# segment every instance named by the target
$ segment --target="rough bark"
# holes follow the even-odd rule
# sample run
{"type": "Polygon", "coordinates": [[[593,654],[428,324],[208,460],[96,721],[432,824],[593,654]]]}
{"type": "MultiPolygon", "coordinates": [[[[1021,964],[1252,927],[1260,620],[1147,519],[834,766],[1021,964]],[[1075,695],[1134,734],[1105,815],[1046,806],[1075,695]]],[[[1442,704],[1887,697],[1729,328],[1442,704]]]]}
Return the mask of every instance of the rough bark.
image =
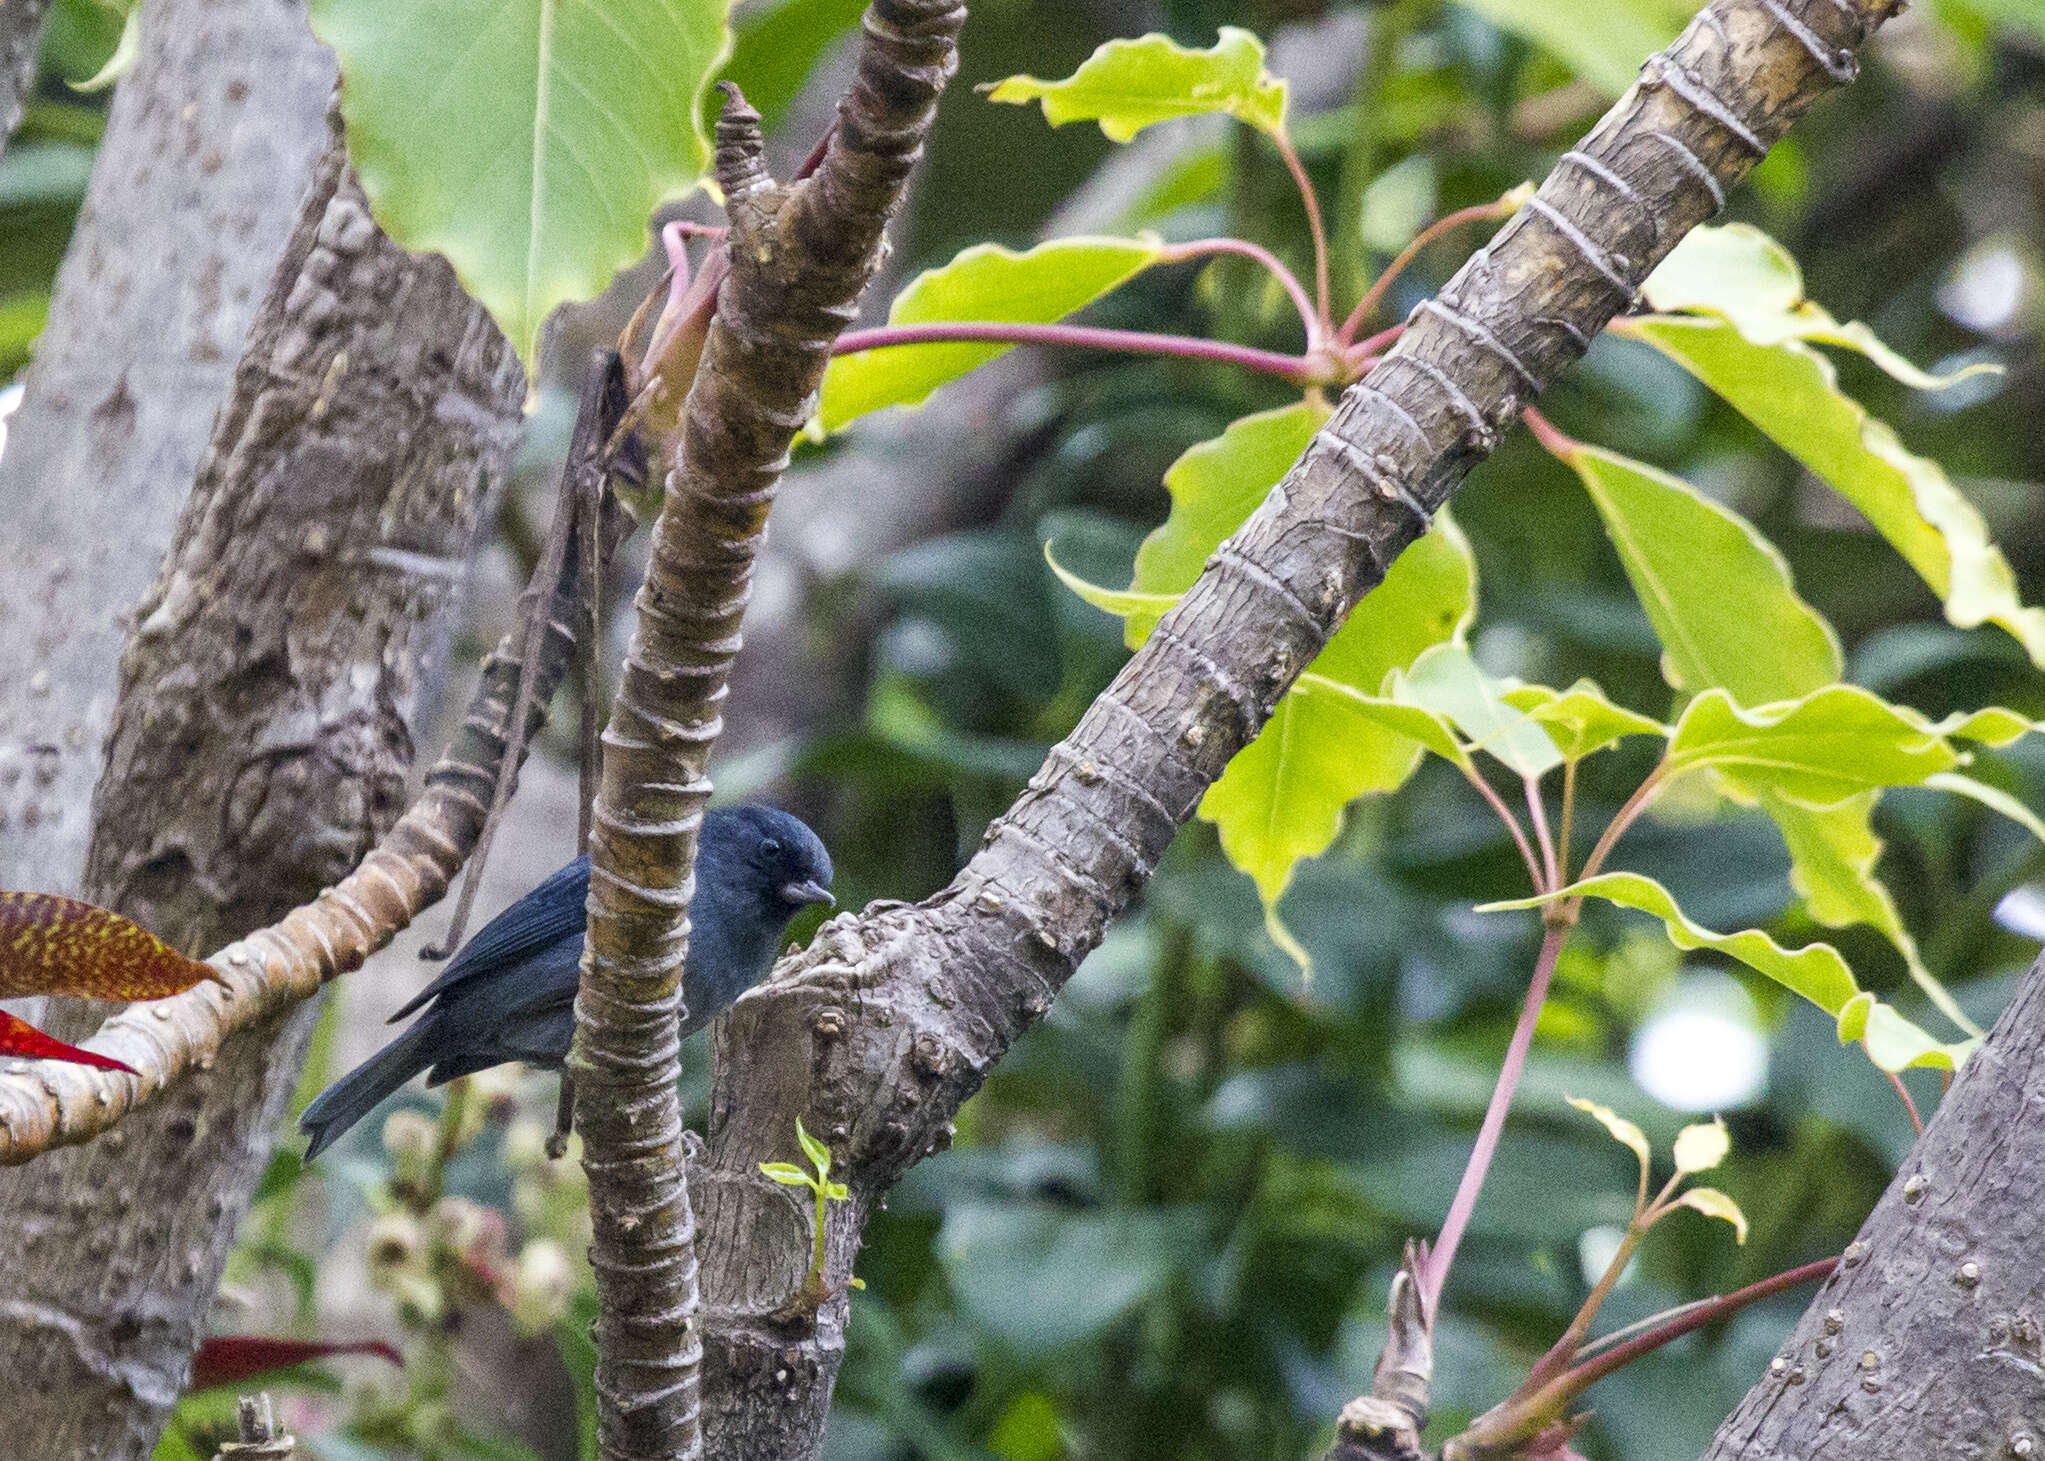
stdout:
{"type": "Polygon", "coordinates": [[[311,37],[301,4],[267,0],[149,0],[142,13],[143,47],[133,72],[118,85],[92,180],[0,461],[0,561],[16,571],[0,613],[0,886],[77,893],[84,863],[90,799],[112,710],[127,611],[150,585],[224,396],[245,334],[272,273],[324,140],[323,119],[335,76],[332,56],[311,37]]]}
{"type": "MultiPolygon", "coordinates": [[[[84,892],[195,953],[276,920],[350,872],[403,810],[423,664],[438,653],[483,509],[514,450],[525,381],[511,347],[438,256],[409,256],[381,234],[349,174],[337,126],[253,331],[164,567],[135,615],[94,815],[84,892]]],[[[10,1408],[10,1442],[27,1456],[146,1457],[183,1384],[239,1220],[281,1125],[317,1005],[309,1001],[245,1031],[176,1094],[99,1142],[12,1177],[0,1197],[31,1261],[0,1270],[0,1364],[25,1386],[10,1408]]],[[[82,1035],[104,1012],[89,1006],[50,1023],[82,1035]]]]}
{"type": "Polygon", "coordinates": [[[923,905],[834,921],[777,979],[736,1006],[718,1040],[707,1162],[697,1180],[706,1305],[707,1422],[715,1455],[759,1460],[815,1454],[844,1342],[845,1303],[827,1303],[812,1324],[788,1321],[787,1301],[806,1269],[801,1219],[754,1167],[762,1156],[785,1154],[798,1115],[847,1162],[853,1199],[833,1213],[829,1273],[842,1283],[865,1215],[909,1165],[948,1142],[951,1117],[1139,888],[1204,792],[1330,635],[1534,393],[1575,359],[1683,233],[1718,210],[1724,194],[1819,95],[1852,75],[1853,56],[1887,8],[1853,0],[1716,0],[1557,168],[1534,199],[1419,312],[1386,362],[1347,394],[1326,427],[1045,765],[953,885],[923,905]]]}
{"type": "Polygon", "coordinates": [[[38,57],[49,0],[0,0],[0,155],[22,121],[27,98],[34,87],[38,57]]]}
{"type": "Polygon", "coordinates": [[[2045,1455],[2045,1261],[2041,1261],[2039,1214],[2045,1211],[2045,959],[2041,959],[1943,1101],[1924,1135],[1763,1377],[1718,1431],[1705,1461],[1886,1461],[1907,1456],[1992,1461],[2045,1455]]]}
{"type": "Polygon", "coordinates": [[[813,410],[831,347],[881,260],[883,237],[955,59],[964,10],[957,0],[877,0],[867,14],[858,77],[840,107],[839,125],[814,174],[782,187],[766,174],[758,118],[733,91],[718,125],[717,175],[728,202],[730,267],[683,412],[681,447],[655,527],[636,629],[606,731],[594,821],[588,937],[570,1066],[589,1179],[599,1311],[596,1323],[599,1449],[605,1458],[700,1457],[698,1294],[694,1227],[676,1081],[696,841],[710,791],[707,763],[718,736],[760,540],[793,440],[813,410]]]}

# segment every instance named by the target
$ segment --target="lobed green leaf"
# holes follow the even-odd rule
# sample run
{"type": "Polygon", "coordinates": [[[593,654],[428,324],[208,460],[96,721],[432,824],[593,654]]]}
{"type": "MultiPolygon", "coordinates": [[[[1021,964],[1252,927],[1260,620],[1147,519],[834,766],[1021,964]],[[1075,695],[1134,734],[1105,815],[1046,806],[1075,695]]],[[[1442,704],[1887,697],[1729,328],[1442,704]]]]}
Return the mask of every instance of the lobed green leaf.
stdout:
{"type": "Polygon", "coordinates": [[[1948,620],[1963,629],[1993,622],[2015,637],[2035,664],[2045,665],[2045,610],[2021,604],[2013,569],[1989,538],[1985,521],[1934,461],[1910,453],[1892,431],[1839,389],[1832,364],[1797,342],[1771,348],[1754,346],[1720,321],[1652,317],[1626,322],[1625,331],[1656,346],[1685,367],[1850,501],[1940,597],[1948,620]]]}
{"type": "Polygon", "coordinates": [[[1737,792],[1754,799],[1768,791],[1814,808],[1833,807],[1876,788],[1922,784],[1928,777],[1958,767],[1963,757],[1916,714],[1890,706],[1870,692],[1852,685],[1831,685],[1796,700],[1749,709],[1738,706],[1724,690],[1709,690],[1692,701],[1677,721],[1665,763],[1674,774],[1710,766],[1737,792]]]}
{"type": "MultiPolygon", "coordinates": [[[[952,322],[1051,323],[1078,311],[1158,261],[1162,241],[1147,233],[1132,239],[1082,236],[1050,240],[1021,253],[989,243],[968,248],[946,264],[918,275],[901,292],[890,309],[889,326],[952,322]]],[[[937,389],[1014,349],[1011,344],[946,342],[893,346],[833,357],[825,373],[818,412],[808,430],[817,440],[864,415],[889,406],[919,407],[937,389]]]]}
{"type": "Polygon", "coordinates": [[[1542,685],[1522,685],[1504,691],[1502,698],[1507,705],[1522,711],[1543,727],[1566,761],[1578,761],[1631,735],[1670,735],[1670,728],[1646,716],[1613,704],[1595,682],[1583,678],[1563,692],[1542,685]]]}
{"type": "Polygon", "coordinates": [[[997,83],[988,93],[990,101],[1014,104],[1041,103],[1047,121],[1054,127],[1077,121],[1097,121],[1107,138],[1124,144],[1149,125],[1182,117],[1220,112],[1275,136],[1284,130],[1287,93],[1285,83],[1264,71],[1264,45],[1255,35],[1238,27],[1222,26],[1215,46],[1204,50],[1189,49],[1160,34],[1106,42],[1069,78],[1049,82],[1030,76],[1014,76],[997,83]]]}
{"type": "Polygon", "coordinates": [[[1687,952],[1710,951],[1725,955],[1764,975],[1835,1017],[1842,1042],[1860,1040],[1872,1060],[1883,1069],[1894,1070],[1916,1065],[1953,1069],[1966,1053],[1967,1044],[1942,1045],[1891,1008],[1860,989],[1846,961],[1831,944],[1820,942],[1789,951],[1758,929],[1723,935],[1692,922],[1660,883],[1634,872],[1604,873],[1552,893],[1484,905],[1478,911],[1529,909],[1559,900],[1592,897],[1659,917],[1672,944],[1687,952]]]}

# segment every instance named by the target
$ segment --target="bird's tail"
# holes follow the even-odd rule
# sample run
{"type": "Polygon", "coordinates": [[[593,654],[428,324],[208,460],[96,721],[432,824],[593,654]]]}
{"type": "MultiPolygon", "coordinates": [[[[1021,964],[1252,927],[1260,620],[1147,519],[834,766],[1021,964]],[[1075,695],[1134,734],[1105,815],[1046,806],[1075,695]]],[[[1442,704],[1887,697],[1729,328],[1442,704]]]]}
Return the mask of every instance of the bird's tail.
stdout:
{"type": "Polygon", "coordinates": [[[389,1043],[368,1060],[329,1087],[308,1106],[300,1118],[300,1130],[312,1138],[302,1160],[308,1164],[339,1137],[432,1062],[432,1056],[424,1047],[425,1021],[421,1021],[389,1043]]]}

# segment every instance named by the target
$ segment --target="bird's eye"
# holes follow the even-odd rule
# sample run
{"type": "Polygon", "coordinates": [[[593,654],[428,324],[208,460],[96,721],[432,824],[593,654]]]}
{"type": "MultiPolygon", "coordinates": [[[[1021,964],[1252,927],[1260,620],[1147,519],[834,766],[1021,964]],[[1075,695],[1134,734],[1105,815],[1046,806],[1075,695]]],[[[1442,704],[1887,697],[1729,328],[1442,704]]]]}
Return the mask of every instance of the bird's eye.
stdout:
{"type": "Polygon", "coordinates": [[[782,845],[779,841],[771,838],[762,843],[759,850],[761,855],[766,858],[773,858],[779,856],[783,850],[782,845]]]}

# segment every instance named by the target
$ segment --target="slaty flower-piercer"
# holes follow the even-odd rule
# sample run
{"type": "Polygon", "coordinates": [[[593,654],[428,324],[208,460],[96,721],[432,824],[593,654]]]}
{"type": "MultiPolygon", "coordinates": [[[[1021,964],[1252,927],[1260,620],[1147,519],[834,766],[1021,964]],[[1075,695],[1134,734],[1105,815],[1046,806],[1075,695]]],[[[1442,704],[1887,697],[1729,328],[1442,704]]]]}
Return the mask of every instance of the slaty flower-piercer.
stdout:
{"type": "MultiPolygon", "coordinates": [[[[308,1162],[417,1074],[426,1072],[429,1087],[511,1060],[558,1070],[570,1051],[591,868],[586,855],[568,864],[493,919],[462,947],[438,978],[390,1017],[393,1022],[423,1010],[411,1027],[320,1095],[302,1114],[301,1129],[312,1138],[304,1159],[308,1162]]],[[[831,903],[832,863],[822,842],[808,826],[788,813],[758,805],[711,809],[704,817],[695,872],[696,889],[690,908],[692,931],[684,971],[684,1038],[706,1024],[768,973],[789,920],[808,903],[831,903]]]]}

